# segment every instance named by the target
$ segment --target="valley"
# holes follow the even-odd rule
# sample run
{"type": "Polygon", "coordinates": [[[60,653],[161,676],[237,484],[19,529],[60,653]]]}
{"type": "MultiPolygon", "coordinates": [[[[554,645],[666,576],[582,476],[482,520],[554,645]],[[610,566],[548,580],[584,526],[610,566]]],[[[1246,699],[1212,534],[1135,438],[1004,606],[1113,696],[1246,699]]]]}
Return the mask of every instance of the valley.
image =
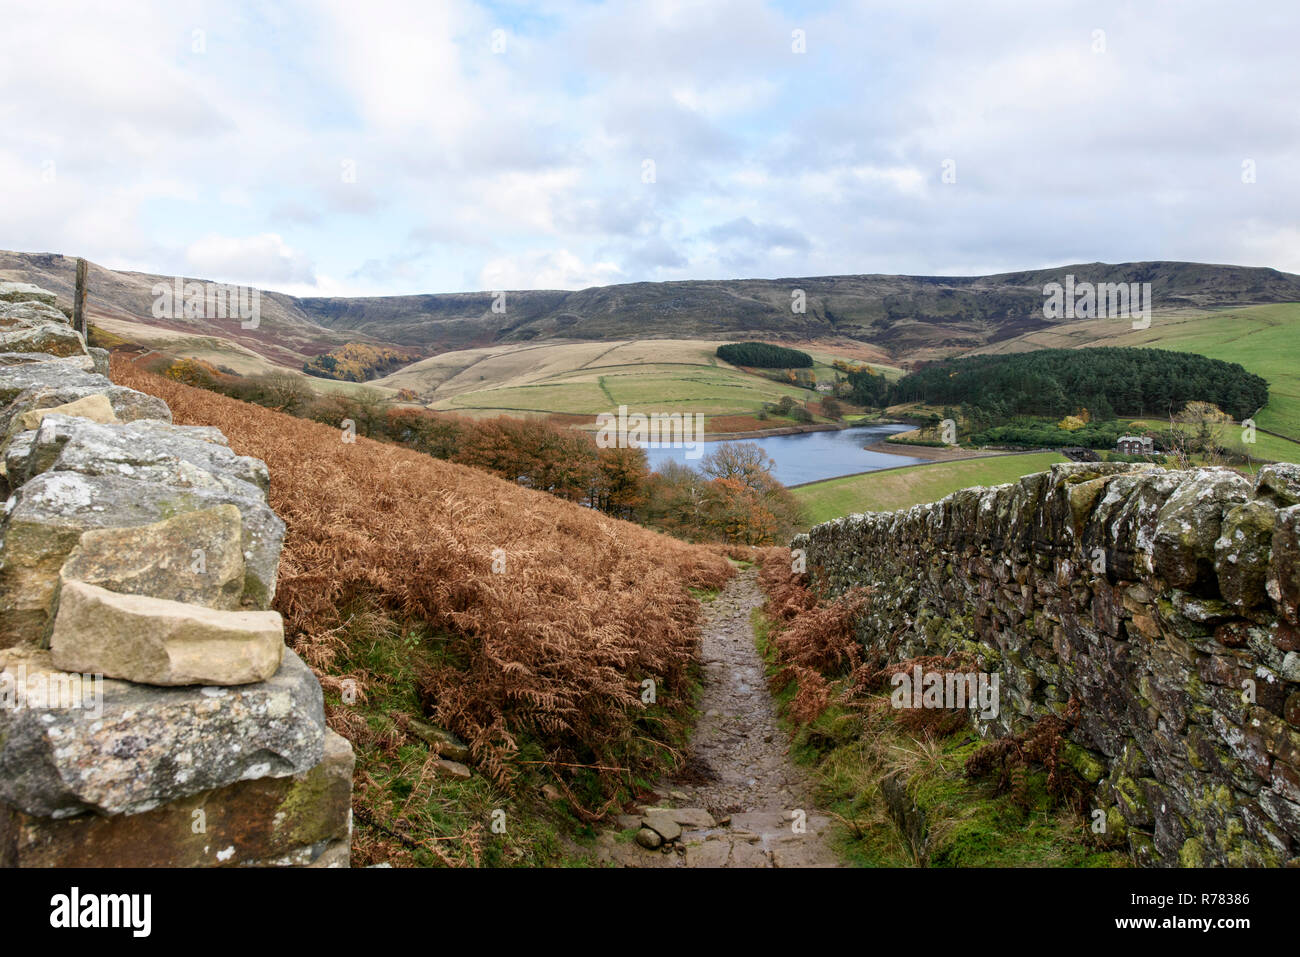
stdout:
{"type": "MultiPolygon", "coordinates": [[[[1258,414],[1256,442],[1247,449],[1230,429],[1223,437],[1229,448],[1268,460],[1296,459],[1300,427],[1300,302],[1267,302],[1281,297],[1300,301],[1300,278],[1271,270],[1178,263],[1139,263],[1116,266],[1088,265],[970,278],[868,276],[603,287],[576,293],[507,293],[505,316],[493,313],[486,293],[353,300],[309,300],[262,291],[263,316],[257,330],[205,319],[161,321],[151,316],[149,292],[163,277],[91,267],[89,313],[100,344],[167,361],[189,357],[242,377],[292,376],[303,390],[483,419],[501,415],[545,418],[566,427],[592,432],[597,414],[618,408],[703,415],[710,436],[777,434],[872,420],[849,403],[839,419],[822,413],[823,394],[762,370],[737,367],[716,357],[717,346],[744,336],[767,337],[811,354],[818,384],[844,378],[834,367],[868,367],[892,382],[916,366],[943,357],[1118,345],[1192,352],[1241,364],[1269,380],[1270,400],[1258,414]],[[1042,281],[1064,273],[1086,274],[1099,281],[1150,281],[1156,308],[1150,328],[1135,330],[1124,320],[1041,321],[1042,281]],[[368,382],[351,382],[303,374],[302,363],[351,341],[382,348],[426,350],[431,354],[368,382]],[[777,319],[781,291],[803,288],[809,311],[777,319]],[[807,410],[804,422],[775,410],[782,401],[807,410]],[[672,314],[672,334],[650,315],[672,314]],[[687,329],[711,330],[713,336],[682,337],[687,329]],[[735,329],[736,337],[718,337],[720,329],[735,329]]],[[[0,277],[44,282],[54,290],[69,288],[72,261],[60,256],[0,252],[0,277]]],[[[905,475],[921,489],[950,489],[974,474],[972,465],[938,462],[905,475]]],[[[905,447],[881,446],[878,467],[913,466],[905,447]]],[[[904,406],[891,409],[885,421],[914,421],[941,410],[904,406]]],[[[864,488],[860,501],[847,494],[848,481],[829,499],[860,509],[877,499],[864,488]]],[[[1160,421],[1131,421],[1132,429],[1162,428],[1160,421]]],[[[802,498],[826,501],[828,492],[799,491],[802,498]]],[[[885,494],[880,502],[909,500],[885,494]]],[[[997,474],[1015,471],[1009,462],[997,474]]]]}
{"type": "MultiPolygon", "coordinates": [[[[1093,787],[1107,801],[1125,784],[1094,777],[1104,758],[1076,747],[1067,782],[1027,743],[1014,788],[986,772],[1001,747],[971,737],[959,709],[900,716],[881,689],[893,666],[856,642],[869,605],[858,590],[827,599],[793,573],[809,540],[823,552],[814,574],[839,585],[837,529],[881,530],[895,520],[916,525],[905,545],[930,562],[928,584],[940,596],[950,572],[924,538],[942,521],[974,523],[963,534],[988,534],[983,499],[1033,493],[1060,507],[1049,487],[1079,479],[1130,489],[1126,463],[1068,463],[1062,452],[889,443],[899,432],[922,444],[946,406],[917,402],[878,409],[851,403],[851,378],[894,384],[927,360],[844,338],[788,340],[807,369],[742,368],[719,359],[720,338],[505,342],[432,354],[366,383],[308,376],[236,335],[201,334],[92,311],[92,340],[112,348],[112,379],[164,400],[176,424],[220,427],[234,450],[271,464],[270,502],[288,524],[276,603],[290,643],[322,683],[329,727],[349,740],[358,760],[351,853],[355,864],[674,867],[985,866],[1117,866],[1215,853],[1223,861],[1274,862],[1262,844],[1222,848],[1145,832],[1140,810],[1128,810],[1132,838],[1087,839],[1078,828],[1079,797],[1093,787]],[[643,456],[593,446],[595,416],[616,407],[702,415],[711,434],[760,433],[753,450],[707,441],[698,462],[662,448],[643,456]],[[497,838],[481,824],[502,814],[514,823],[497,838]]],[[[1233,361],[1267,376],[1270,393],[1260,421],[1291,434],[1295,303],[1162,315],[1133,342],[1104,323],[1062,327],[1069,370],[1095,346],[1142,345],[1233,361]]],[[[908,662],[967,669],[993,653],[968,636],[987,626],[965,614],[949,619],[919,618],[908,662]]],[[[1251,468],[1230,472],[1176,472],[1188,490],[1242,497],[1250,484],[1258,512],[1292,501],[1291,474],[1251,468]]],[[[1300,445],[1268,430],[1246,448],[1231,423],[1223,442],[1231,454],[1290,460],[1300,445]]],[[[1006,718],[1007,748],[1042,739],[1062,749],[1064,729],[1046,717],[1031,726],[1006,718]]],[[[53,304],[15,306],[16,328],[61,322],[53,304]]],[[[848,546],[898,560],[887,531],[848,546]]],[[[993,354],[1036,353],[1047,339],[1010,339],[993,354]]],[[[980,562],[961,568],[962,587],[979,594],[980,562]]],[[[1160,421],[1125,418],[1114,428],[1159,431],[1160,421]]],[[[351,354],[321,338],[310,355],[351,354]]],[[[1208,390],[1224,372],[1203,362],[1208,390]]],[[[1163,356],[1143,352],[1154,379],[1163,356]]]]}

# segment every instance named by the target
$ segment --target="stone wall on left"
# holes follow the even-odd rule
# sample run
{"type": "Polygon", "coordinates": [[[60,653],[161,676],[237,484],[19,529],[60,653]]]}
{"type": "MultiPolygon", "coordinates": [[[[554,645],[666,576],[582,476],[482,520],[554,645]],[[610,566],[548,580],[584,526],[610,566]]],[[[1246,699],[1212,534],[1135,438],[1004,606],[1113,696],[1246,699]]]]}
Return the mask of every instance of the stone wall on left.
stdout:
{"type": "Polygon", "coordinates": [[[88,348],[52,294],[31,284],[0,282],[0,567],[0,866],[348,866],[351,840],[352,746],[326,728],[320,684],[285,643],[280,615],[271,609],[285,525],[267,503],[268,473],[264,462],[235,454],[217,428],[173,425],[165,402],[109,381],[106,352],[88,348]]]}

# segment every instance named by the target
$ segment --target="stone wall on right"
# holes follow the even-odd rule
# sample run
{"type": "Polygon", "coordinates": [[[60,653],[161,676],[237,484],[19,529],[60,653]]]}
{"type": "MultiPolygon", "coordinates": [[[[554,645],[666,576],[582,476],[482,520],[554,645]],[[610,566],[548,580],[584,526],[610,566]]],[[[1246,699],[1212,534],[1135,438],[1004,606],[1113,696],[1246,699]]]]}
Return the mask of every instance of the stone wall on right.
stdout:
{"type": "Polygon", "coordinates": [[[856,628],[864,645],[895,660],[965,651],[1001,680],[1000,716],[979,726],[982,734],[1000,735],[1024,729],[1046,714],[1072,717],[1070,763],[1095,787],[1093,811],[1103,811],[1105,838],[1128,847],[1137,864],[1171,866],[1300,865],[1300,465],[1267,465],[1254,482],[1228,469],[1165,470],[1156,466],[1072,463],[1003,486],[962,490],[938,502],[897,512],[858,514],[817,526],[791,544],[805,551],[811,585],[827,597],[864,585],[872,597],[856,628]]]}

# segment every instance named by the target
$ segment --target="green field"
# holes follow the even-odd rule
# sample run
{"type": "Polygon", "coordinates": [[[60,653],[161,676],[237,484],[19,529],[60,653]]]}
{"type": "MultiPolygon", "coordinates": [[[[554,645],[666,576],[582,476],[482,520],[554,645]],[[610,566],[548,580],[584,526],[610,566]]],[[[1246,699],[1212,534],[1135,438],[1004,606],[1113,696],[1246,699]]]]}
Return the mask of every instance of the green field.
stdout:
{"type": "Polygon", "coordinates": [[[541,383],[465,392],[432,405],[439,409],[490,409],[587,414],[608,411],[622,404],[641,411],[686,411],[717,415],[759,411],[765,402],[775,402],[787,394],[801,402],[815,393],[724,366],[651,363],[640,365],[604,366],[561,374],[541,383]]]}
{"type": "MultiPolygon", "coordinates": [[[[1220,444],[1232,452],[1257,459],[1278,462],[1300,463],[1300,443],[1256,430],[1254,444],[1243,442],[1244,430],[1240,425],[1228,424],[1217,429],[1220,444]]],[[[1169,430],[1169,423],[1152,420],[1132,420],[1130,424],[1134,432],[1139,434],[1146,430],[1169,430]]],[[[1192,434],[1196,431],[1196,426],[1187,424],[1176,424],[1180,430],[1192,434]]]]}
{"type": "Polygon", "coordinates": [[[1053,452],[969,459],[915,466],[827,480],[791,489],[804,507],[809,524],[816,524],[856,512],[897,510],[916,504],[936,501],[955,491],[972,486],[988,486],[1014,482],[1024,475],[1046,470],[1052,465],[1067,461],[1066,457],[1053,452]]]}
{"type": "Polygon", "coordinates": [[[1257,426],[1300,441],[1300,303],[1283,303],[1225,309],[1211,312],[1187,309],[1155,314],[1149,329],[1133,330],[1129,322],[1108,319],[1073,322],[1030,333],[981,350],[987,352],[1010,352],[1038,348],[1063,348],[1097,346],[1149,347],[1196,353],[1242,365],[1247,371],[1262,376],[1270,383],[1269,404],[1256,417],[1257,426]]]}
{"type": "Polygon", "coordinates": [[[1242,308],[1191,318],[1155,318],[1150,329],[1129,332],[1105,344],[1153,347],[1200,354],[1240,364],[1248,371],[1264,377],[1270,385],[1269,403],[1256,417],[1258,427],[1300,440],[1300,304],[1286,303],[1242,308]]]}
{"type": "MultiPolygon", "coordinates": [[[[715,357],[718,340],[624,340],[620,341],[517,343],[446,353],[420,361],[375,381],[380,387],[412,389],[428,407],[438,410],[502,412],[519,411],[593,415],[623,404],[640,411],[697,412],[709,415],[752,414],[787,395],[800,402],[823,399],[824,395],[783,382],[778,375],[757,374],[733,366],[715,357]]],[[[835,378],[830,364],[836,356],[818,351],[815,370],[820,381],[835,378]]],[[[877,365],[886,374],[899,370],[877,365]]]]}

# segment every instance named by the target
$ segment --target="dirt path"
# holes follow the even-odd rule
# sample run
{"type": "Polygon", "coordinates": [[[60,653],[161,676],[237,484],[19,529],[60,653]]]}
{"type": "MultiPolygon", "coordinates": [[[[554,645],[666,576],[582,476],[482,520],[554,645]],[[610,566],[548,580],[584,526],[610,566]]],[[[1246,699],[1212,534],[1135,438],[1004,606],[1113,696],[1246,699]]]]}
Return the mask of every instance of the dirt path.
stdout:
{"type": "Polygon", "coordinates": [[[751,611],[763,603],[755,568],[738,573],[714,600],[703,605],[702,640],[703,689],[698,723],[689,744],[690,756],[680,774],[659,784],[662,813],[649,809],[644,814],[619,816],[619,831],[601,835],[600,858],[629,867],[767,867],[838,866],[838,859],[825,841],[830,819],[814,810],[810,779],[789,758],[787,737],[777,724],[775,704],[769,694],[750,621],[751,611]],[[652,817],[656,835],[665,839],[679,825],[683,833],[654,850],[627,838],[652,817]]]}

